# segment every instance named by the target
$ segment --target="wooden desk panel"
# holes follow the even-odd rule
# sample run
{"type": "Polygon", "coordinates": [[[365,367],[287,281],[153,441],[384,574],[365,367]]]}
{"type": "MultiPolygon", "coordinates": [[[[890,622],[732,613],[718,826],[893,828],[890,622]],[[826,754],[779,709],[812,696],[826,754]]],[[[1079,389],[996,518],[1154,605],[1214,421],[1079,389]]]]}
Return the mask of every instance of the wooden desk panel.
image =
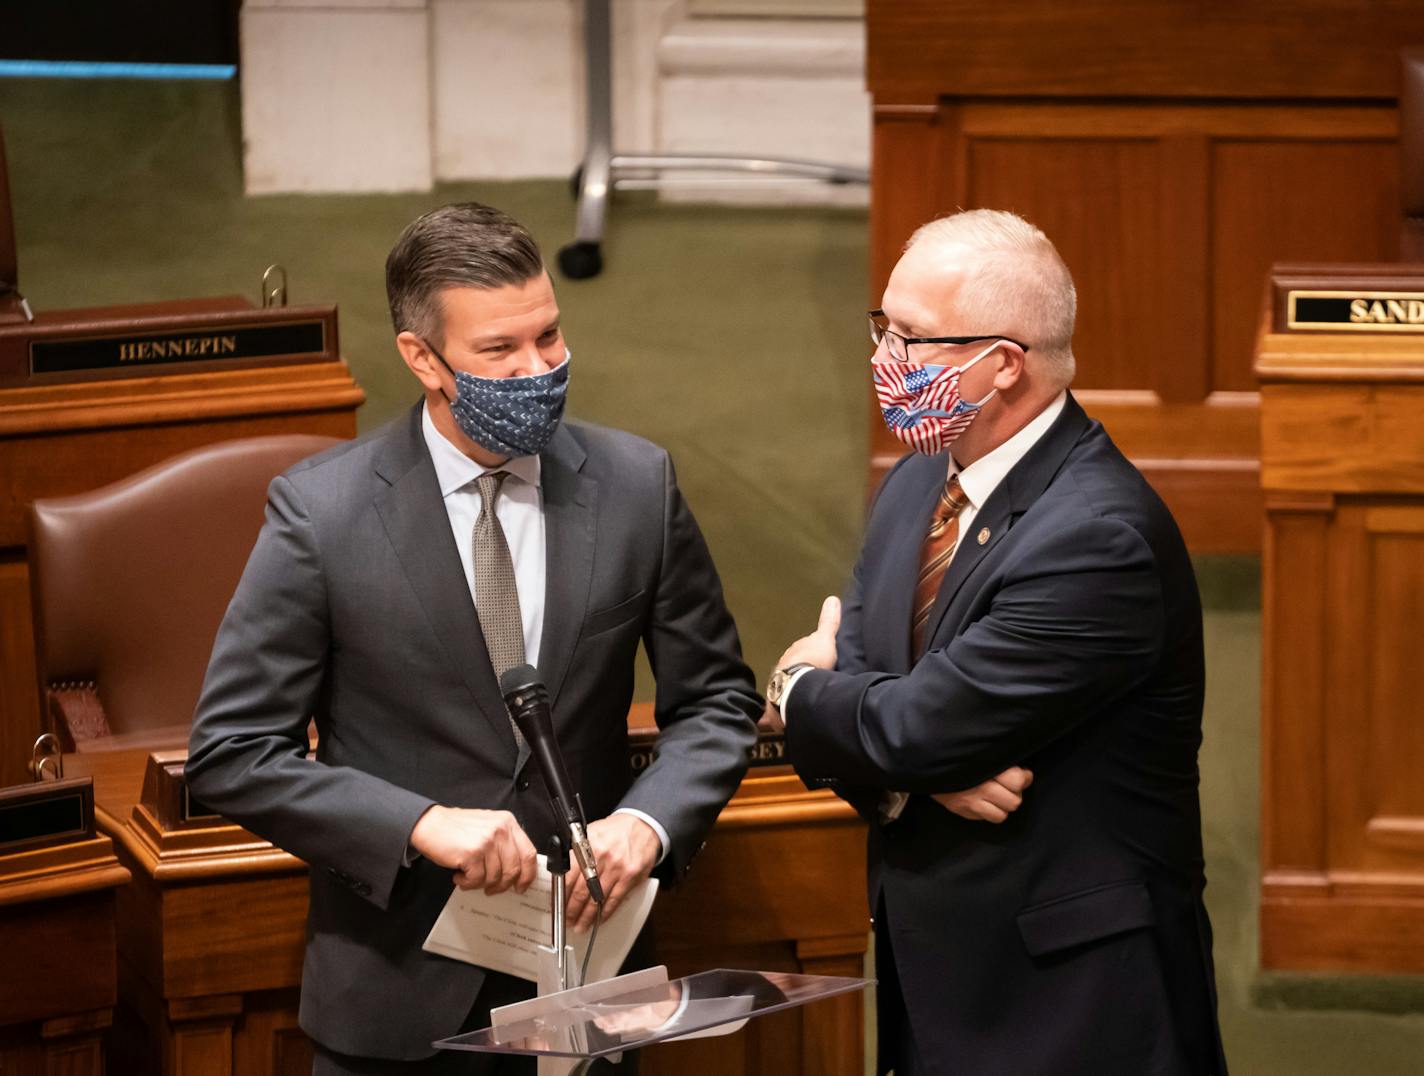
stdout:
{"type": "MultiPolygon", "coordinates": [[[[118,900],[120,986],[123,1002],[116,1054],[129,1071],[160,1072],[165,1076],[213,1076],[309,1072],[311,1046],[295,1025],[307,900],[307,866],[230,824],[165,834],[138,801],[149,751],[146,747],[70,755],[66,772],[93,776],[99,826],[113,837],[134,878],[118,900]]],[[[808,792],[786,766],[753,770],[721,816],[690,878],[660,898],[654,914],[660,954],[674,976],[718,966],[857,976],[862,973],[870,926],[864,896],[864,824],[828,791],[808,792]]],[[[863,994],[855,994],[758,1020],[734,1036],[654,1047],[644,1053],[643,1071],[651,1076],[680,1076],[691,1063],[708,1075],[859,1076],[863,1063],[863,994]]]]}
{"type": "Polygon", "coordinates": [[[0,945],[5,971],[0,977],[0,1073],[68,1073],[74,1076],[99,1076],[104,1072],[102,1039],[112,1020],[117,996],[115,890],[130,879],[129,872],[119,865],[110,838],[102,836],[86,841],[0,856],[0,945]]]}
{"type": "MultiPolygon", "coordinates": [[[[1424,622],[1424,335],[1262,331],[1257,369],[1262,381],[1262,470],[1266,515],[1263,591],[1261,960],[1263,968],[1370,973],[1424,973],[1424,728],[1419,719],[1416,646],[1424,622]]],[[[1317,287],[1328,288],[1331,275],[1316,268],[1317,287]]],[[[1364,269],[1341,266],[1339,280],[1364,269]]],[[[1374,272],[1400,272],[1403,267],[1375,267],[1374,272]]]]}

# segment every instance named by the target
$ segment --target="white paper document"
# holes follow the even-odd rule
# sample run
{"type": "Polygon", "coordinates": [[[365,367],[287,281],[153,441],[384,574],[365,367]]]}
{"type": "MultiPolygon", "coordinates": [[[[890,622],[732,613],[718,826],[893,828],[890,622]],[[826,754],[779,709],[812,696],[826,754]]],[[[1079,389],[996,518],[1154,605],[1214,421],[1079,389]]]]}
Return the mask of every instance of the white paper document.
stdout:
{"type": "MultiPolygon", "coordinates": [[[[551,903],[552,881],[544,856],[540,854],[538,875],[523,895],[510,890],[490,897],[481,890],[454,890],[423,945],[424,950],[531,981],[538,982],[539,946],[551,947],[551,903]]],[[[650,878],[629,892],[615,914],[600,925],[587,978],[590,984],[616,975],[651,910],[659,882],[650,878]]],[[[581,968],[590,933],[568,930],[565,941],[575,950],[576,966],[581,968]]]]}

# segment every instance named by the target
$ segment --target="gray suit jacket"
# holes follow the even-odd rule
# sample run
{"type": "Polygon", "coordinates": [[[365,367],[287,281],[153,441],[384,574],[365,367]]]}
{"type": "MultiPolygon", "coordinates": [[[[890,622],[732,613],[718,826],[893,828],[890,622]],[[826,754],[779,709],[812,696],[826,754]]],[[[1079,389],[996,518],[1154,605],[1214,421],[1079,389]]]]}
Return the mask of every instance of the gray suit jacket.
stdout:
{"type": "MultiPolygon", "coordinates": [[[[452,889],[450,872],[424,860],[403,866],[410,830],[430,804],[511,810],[538,846],[554,826],[543,782],[516,745],[480,629],[415,407],[407,417],[297,465],[271,484],[266,521],[217,637],[192,729],[187,775],[195,797],[311,864],[311,898],[300,1024],[320,1044],[350,1055],[409,1059],[429,1056],[433,1040],[456,1032],[476,1001],[484,971],[421,951],[421,944],[452,889]],[[314,716],[320,736],[316,762],[306,759],[306,728],[314,716]]],[[[660,871],[671,881],[681,877],[744,771],[760,704],[704,540],[678,489],[666,451],[618,431],[566,421],[541,457],[548,568],[540,671],[550,691],[555,729],[590,820],[630,806],[659,819],[672,841],[660,871]],[[657,679],[658,758],[634,782],[625,740],[638,642],[643,640],[657,679]]]]}

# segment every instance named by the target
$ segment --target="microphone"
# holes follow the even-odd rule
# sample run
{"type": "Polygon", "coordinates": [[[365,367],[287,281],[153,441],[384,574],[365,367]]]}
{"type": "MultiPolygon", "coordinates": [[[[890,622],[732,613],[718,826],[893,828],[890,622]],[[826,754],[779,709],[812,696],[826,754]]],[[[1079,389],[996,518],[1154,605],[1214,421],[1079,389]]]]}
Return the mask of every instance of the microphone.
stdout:
{"type": "Polygon", "coordinates": [[[595,858],[585,832],[580,803],[573,792],[562,754],[553,732],[547,691],[534,667],[523,664],[506,670],[500,677],[500,688],[510,716],[526,740],[543,773],[556,813],[562,814],[591,897],[596,904],[603,905],[604,894],[598,878],[595,858]]]}

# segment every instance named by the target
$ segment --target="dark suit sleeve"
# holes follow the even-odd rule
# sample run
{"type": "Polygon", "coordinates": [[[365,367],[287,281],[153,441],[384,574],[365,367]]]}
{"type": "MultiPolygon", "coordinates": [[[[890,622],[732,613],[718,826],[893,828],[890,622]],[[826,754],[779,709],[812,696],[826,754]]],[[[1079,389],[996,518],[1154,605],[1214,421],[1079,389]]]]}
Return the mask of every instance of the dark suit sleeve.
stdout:
{"type": "Polygon", "coordinates": [[[677,485],[670,459],[664,471],[664,533],[652,614],[642,637],[656,681],[655,717],[659,728],[655,760],[637,779],[619,806],[645,812],[662,823],[672,841],[661,874],[674,880],[680,877],[747,769],[748,752],[756,737],[755,721],[763,708],[750,671],[742,660],[737,631],[724,601],[720,580],[701,533],[677,485]]]}
{"type": "Polygon", "coordinates": [[[330,766],[307,759],[307,728],[322,689],[330,640],[325,587],[317,537],[297,491],[284,476],[270,486],[266,521],[219,631],[192,727],[186,774],[194,796],[209,806],[316,867],[324,867],[353,890],[384,909],[401,866],[411,828],[432,801],[353,768],[330,766]]]}
{"type": "Polygon", "coordinates": [[[849,784],[930,794],[968,788],[1020,762],[1141,682],[1154,669],[1164,642],[1164,606],[1156,564],[1143,538],[1126,523],[1101,517],[1068,527],[1056,534],[1051,548],[1027,551],[994,597],[987,613],[945,648],[928,653],[907,676],[811,670],[792,692],[787,734],[791,758],[803,776],[835,779],[849,784]]]}

